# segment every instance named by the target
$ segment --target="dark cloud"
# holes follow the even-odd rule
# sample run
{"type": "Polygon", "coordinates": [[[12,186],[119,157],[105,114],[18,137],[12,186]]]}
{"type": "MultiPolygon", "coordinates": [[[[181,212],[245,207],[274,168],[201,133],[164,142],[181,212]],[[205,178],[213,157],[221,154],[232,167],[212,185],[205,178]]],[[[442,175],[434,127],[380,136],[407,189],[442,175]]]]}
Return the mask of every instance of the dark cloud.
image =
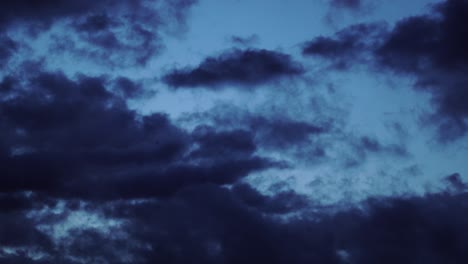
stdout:
{"type": "Polygon", "coordinates": [[[157,16],[157,10],[150,9],[143,11],[146,6],[142,6],[140,10],[134,10],[130,9],[131,12],[138,12],[138,17],[131,13],[122,13],[122,15],[110,17],[111,14],[106,14],[90,15],[86,17],[80,22],[75,22],[74,28],[77,36],[79,36],[80,40],[89,45],[86,49],[75,48],[63,43],[71,40],[71,37],[65,37],[57,36],[57,45],[61,45],[64,52],[70,52],[81,55],[98,58],[101,63],[108,61],[113,65],[145,65],[151,57],[157,54],[162,47],[160,36],[158,30],[162,23],[157,16]],[[131,16],[133,21],[129,20],[131,16]]]}
{"type": "Polygon", "coordinates": [[[136,98],[142,96],[148,92],[143,88],[143,84],[134,81],[128,78],[124,77],[119,77],[115,80],[114,89],[114,90],[125,98],[136,98]]]}
{"type": "Polygon", "coordinates": [[[307,43],[302,50],[305,55],[313,55],[330,60],[335,68],[343,69],[350,65],[365,62],[373,65],[380,69],[391,70],[399,74],[417,76],[416,89],[429,93],[432,97],[435,108],[434,112],[425,121],[438,127],[438,137],[441,142],[453,141],[464,136],[468,130],[467,120],[468,114],[467,102],[468,80],[466,74],[468,67],[468,54],[465,48],[468,44],[468,33],[466,27],[461,26],[468,23],[468,2],[463,0],[449,0],[435,5],[431,14],[410,17],[399,21],[392,30],[387,31],[377,26],[359,24],[345,29],[339,32],[333,37],[319,37],[307,43]],[[370,60],[362,60],[366,58],[370,60]]]}
{"type": "MultiPolygon", "coordinates": [[[[87,0],[76,3],[60,0],[37,1],[33,0],[22,0],[13,2],[7,2],[0,4],[0,26],[4,31],[29,30],[32,38],[39,36],[53,27],[58,25],[58,29],[54,30],[47,48],[56,55],[61,53],[61,55],[68,54],[81,59],[87,58],[98,64],[117,67],[141,65],[145,65],[153,56],[158,54],[163,46],[161,35],[162,31],[167,30],[175,31],[177,27],[183,28],[187,11],[196,1],[192,0],[162,1],[149,0],[133,1],[128,0],[115,2],[110,0],[98,1],[91,1],[87,0]]],[[[2,58],[3,48],[0,52],[0,59],[2,58]]]]}
{"type": "MultiPolygon", "coordinates": [[[[13,2],[2,2],[0,5],[0,25],[9,25],[23,22],[38,23],[46,25],[56,20],[70,17],[75,18],[85,18],[86,22],[81,24],[83,29],[102,28],[103,22],[108,25],[104,20],[108,21],[110,13],[105,13],[116,11],[120,9],[129,9],[135,16],[137,11],[144,11],[144,8],[153,9],[157,2],[152,0],[131,1],[127,0],[116,2],[109,0],[98,1],[84,0],[76,3],[64,0],[47,0],[43,1],[33,0],[21,0],[13,2]],[[87,18],[87,15],[94,13],[95,14],[87,18]]],[[[176,0],[169,6],[165,6],[165,11],[173,14],[177,20],[182,19],[184,10],[196,2],[195,0],[176,0]]]]}
{"type": "MultiPolygon", "coordinates": [[[[450,187],[440,193],[414,197],[384,197],[371,199],[352,207],[326,207],[304,195],[278,185],[265,191],[250,184],[249,174],[275,169],[271,176],[291,164],[262,156],[273,153],[287,160],[291,152],[305,154],[318,158],[327,156],[327,144],[347,144],[358,160],[373,156],[404,157],[408,154],[402,145],[386,143],[372,137],[352,137],[343,141],[346,134],[338,121],[312,109],[306,118],[271,110],[251,113],[241,111],[211,112],[195,120],[194,129],[184,128],[163,113],[142,114],[128,106],[126,99],[140,98],[147,92],[143,82],[124,77],[91,76],[79,74],[71,77],[59,72],[48,72],[43,64],[27,62],[14,73],[4,73],[0,81],[0,263],[227,263],[455,263],[468,263],[468,233],[465,220],[468,216],[466,184],[458,173],[447,176],[445,182],[450,187]]],[[[155,10],[150,1],[83,1],[75,3],[58,0],[44,1],[20,0],[9,3],[0,3],[0,29],[8,29],[27,24],[42,32],[58,22],[68,31],[58,35],[64,50],[94,56],[100,60],[112,53],[128,63],[144,64],[155,52],[160,42],[158,32],[169,24],[183,22],[186,8],[194,4],[192,0],[165,1],[155,10]],[[74,49],[68,40],[85,45],[85,52],[74,49]]],[[[414,48],[400,43],[398,35],[409,18],[387,34],[376,25],[358,25],[344,30],[332,38],[319,38],[307,44],[303,53],[338,62],[361,60],[373,54],[379,66],[420,76],[418,87],[434,94],[434,101],[439,105],[446,94],[439,76],[450,77],[465,64],[457,56],[441,58],[415,44],[415,52],[399,57],[401,50],[414,48]],[[410,60],[411,54],[423,60],[422,66],[410,60]],[[430,70],[436,73],[435,78],[423,78],[430,70]]],[[[236,50],[204,60],[198,67],[174,70],[163,78],[172,87],[219,87],[225,84],[236,84],[243,88],[303,74],[304,69],[289,56],[276,51],[260,50],[236,50]]],[[[6,35],[0,42],[0,63],[6,63],[17,50],[17,42],[6,35]]],[[[450,105],[438,111],[464,117],[459,91],[455,89],[450,105]]],[[[438,6],[439,18],[427,17],[438,25],[448,17],[450,2],[438,6]]],[[[352,8],[360,1],[332,1],[352,8]]],[[[418,167],[409,167],[408,173],[418,174],[418,167]]]]}
{"type": "Polygon", "coordinates": [[[0,83],[0,94],[6,94],[12,92],[14,88],[15,89],[18,84],[18,80],[14,78],[8,76],[4,78],[3,78],[1,82],[0,83]]]}
{"type": "MultiPolygon", "coordinates": [[[[303,120],[278,112],[261,112],[259,113],[251,112],[235,107],[231,107],[224,105],[220,105],[208,111],[200,113],[194,113],[187,117],[187,122],[196,124],[201,123],[208,123],[222,131],[231,131],[237,129],[241,129],[244,131],[251,131],[252,139],[259,151],[263,151],[281,153],[285,158],[316,159],[325,158],[327,145],[319,141],[323,137],[329,136],[338,130],[338,124],[333,120],[318,115],[314,121],[303,120]]],[[[245,141],[244,147],[250,146],[245,141]]]]}
{"type": "Polygon", "coordinates": [[[62,0],[48,0],[44,1],[30,0],[22,0],[13,2],[9,1],[0,3],[0,25],[4,26],[12,23],[23,22],[31,22],[31,21],[43,23],[49,23],[55,19],[69,16],[80,15],[96,8],[102,8],[109,4],[109,1],[102,1],[98,2],[89,0],[71,3],[70,1],[62,0]]]}
{"type": "Polygon", "coordinates": [[[245,130],[217,131],[209,127],[202,126],[195,129],[194,136],[200,147],[191,154],[197,157],[217,158],[229,156],[243,156],[247,154],[255,152],[256,148],[256,145],[253,140],[253,135],[245,130]]]}
{"type": "Polygon", "coordinates": [[[264,83],[278,79],[282,77],[288,77],[300,75],[304,71],[301,65],[296,62],[288,55],[279,52],[267,50],[238,50],[236,49],[222,54],[217,57],[208,57],[196,67],[192,68],[176,69],[170,72],[163,77],[164,82],[173,87],[202,87],[206,88],[211,87],[218,87],[224,84],[254,85],[264,83]]]}
{"type": "Polygon", "coordinates": [[[333,124],[321,122],[315,124],[303,121],[296,120],[278,116],[279,117],[251,116],[251,118],[247,120],[249,126],[255,131],[257,131],[257,139],[261,144],[263,146],[274,149],[285,149],[285,148],[302,146],[307,142],[309,142],[310,137],[317,136],[329,132],[332,128],[333,124]]]}
{"type": "Polygon", "coordinates": [[[339,116],[325,116],[318,113],[310,113],[305,120],[297,116],[290,116],[285,113],[275,111],[251,112],[239,108],[220,105],[205,112],[192,114],[187,122],[198,123],[208,123],[221,130],[241,129],[252,131],[252,137],[258,149],[267,153],[276,153],[287,159],[293,159],[294,163],[305,161],[307,166],[326,161],[336,162],[348,169],[361,166],[374,157],[382,158],[386,160],[403,159],[409,158],[411,155],[403,139],[383,141],[373,136],[366,136],[349,132],[344,126],[339,116]]]}
{"type": "Polygon", "coordinates": [[[0,34],[0,68],[3,68],[8,62],[10,58],[18,48],[18,44],[10,38],[6,36],[0,34]]]}
{"type": "Polygon", "coordinates": [[[380,37],[385,31],[386,27],[385,24],[379,23],[375,23],[373,24],[359,24],[350,26],[336,33],[334,37],[318,37],[304,44],[302,51],[303,55],[313,56],[329,60],[332,62],[332,67],[336,69],[346,69],[359,62],[364,62],[364,53],[372,47],[377,45],[380,37]]]}
{"type": "Polygon", "coordinates": [[[98,14],[94,15],[91,15],[87,17],[82,21],[76,23],[76,30],[86,32],[96,32],[108,30],[108,29],[113,26],[118,22],[113,19],[107,14],[98,14]]]}
{"type": "Polygon", "coordinates": [[[267,196],[260,193],[254,188],[247,184],[237,184],[233,186],[232,192],[244,203],[248,206],[256,209],[262,212],[270,214],[284,214],[297,212],[307,208],[311,206],[311,203],[305,195],[300,195],[295,192],[291,190],[278,191],[273,196],[267,196]]]}
{"type": "Polygon", "coordinates": [[[38,225],[50,225],[54,223],[52,214],[66,216],[76,210],[66,206],[63,212],[47,213],[51,215],[28,219],[23,214],[2,214],[0,245],[21,248],[7,254],[0,252],[1,262],[8,263],[22,258],[30,263],[58,262],[63,263],[97,262],[106,263],[244,263],[414,263],[422,260],[426,263],[465,263],[468,259],[465,249],[468,245],[467,233],[464,220],[467,216],[466,193],[435,194],[418,197],[372,199],[363,203],[360,209],[350,208],[335,212],[307,211],[300,213],[302,208],[314,208],[310,201],[294,193],[279,192],[269,196],[260,193],[248,185],[237,185],[231,189],[209,184],[188,187],[169,199],[163,200],[150,200],[133,203],[118,201],[113,203],[81,208],[115,221],[124,221],[121,226],[101,229],[94,227],[78,227],[67,230],[63,239],[57,239],[51,234],[38,229],[38,225]],[[278,217],[290,213],[300,214],[284,218],[278,217]],[[41,253],[40,258],[33,259],[34,251],[41,253]]]}
{"type": "Polygon", "coordinates": [[[464,48],[468,40],[466,36],[467,30],[463,27],[458,27],[466,22],[466,16],[468,8],[468,3],[463,0],[449,0],[434,6],[434,14],[428,15],[416,16],[405,19],[399,22],[388,36],[384,44],[377,50],[377,54],[382,61],[383,64],[396,70],[401,70],[407,72],[418,72],[425,71],[427,66],[436,70],[459,70],[465,67],[468,60],[468,53],[464,48]]]}
{"type": "Polygon", "coordinates": [[[466,189],[467,189],[468,185],[463,180],[460,174],[458,173],[454,173],[445,177],[445,181],[449,184],[449,187],[453,188],[457,191],[462,191],[466,189]]]}
{"type": "Polygon", "coordinates": [[[468,2],[461,0],[450,0],[439,4],[434,9],[434,14],[430,15],[412,17],[399,22],[387,38],[384,44],[376,50],[376,56],[380,65],[404,74],[413,74],[418,77],[417,88],[430,93],[436,108],[434,114],[428,121],[438,126],[439,138],[442,142],[455,140],[465,135],[468,130],[466,120],[468,116],[468,109],[465,104],[468,93],[468,81],[466,74],[468,67],[468,53],[465,48],[468,44],[468,33],[465,27],[461,26],[467,23],[468,7],[468,2]]]}
{"type": "Polygon", "coordinates": [[[143,116],[128,108],[124,100],[126,95],[134,91],[130,80],[119,78],[115,81],[100,77],[79,76],[75,79],[71,79],[60,73],[40,72],[24,80],[11,75],[2,81],[1,99],[0,114],[1,122],[0,157],[0,173],[4,179],[0,191],[10,193],[31,191],[59,197],[76,197],[86,199],[104,198],[110,199],[163,196],[177,192],[182,187],[199,183],[230,184],[254,171],[279,166],[274,162],[257,156],[252,134],[240,131],[228,131],[220,132],[208,127],[202,132],[198,130],[192,133],[175,126],[166,115],[158,113],[143,116]],[[113,84],[123,90],[123,96],[113,93],[113,84]]]}

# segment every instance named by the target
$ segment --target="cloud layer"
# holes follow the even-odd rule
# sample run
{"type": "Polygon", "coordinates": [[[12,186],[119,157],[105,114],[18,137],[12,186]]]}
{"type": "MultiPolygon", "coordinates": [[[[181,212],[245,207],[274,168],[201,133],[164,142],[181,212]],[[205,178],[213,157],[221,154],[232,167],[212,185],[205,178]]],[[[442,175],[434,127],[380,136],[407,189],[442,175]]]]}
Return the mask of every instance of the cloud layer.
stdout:
{"type": "MultiPolygon", "coordinates": [[[[424,190],[418,193],[406,193],[389,171],[401,170],[404,178],[419,176],[419,164],[409,166],[412,153],[406,141],[394,136],[373,135],[352,129],[345,97],[330,87],[324,90],[308,62],[312,60],[328,73],[347,72],[357,65],[366,65],[374,71],[415,77],[415,89],[428,93],[432,99],[433,111],[425,116],[426,122],[438,128],[438,139],[445,144],[461,139],[468,131],[467,85],[467,33],[468,1],[450,0],[435,5],[429,14],[403,19],[393,27],[382,23],[362,23],[349,26],[330,36],[319,36],[301,44],[302,58],[283,51],[248,47],[258,37],[239,38],[227,32],[242,49],[225,49],[222,53],[204,58],[198,65],[177,67],[165,72],[155,72],[151,62],[163,49],[166,34],[183,29],[189,11],[197,2],[192,0],[162,1],[105,1],[20,0],[0,3],[0,170],[0,263],[141,263],[334,263],[468,263],[468,231],[464,220],[468,217],[467,182],[455,167],[435,186],[425,186],[424,179],[417,179],[424,190]],[[215,96],[207,107],[177,116],[168,111],[145,111],[143,105],[149,95],[165,101],[164,92],[174,96],[190,94],[194,91],[201,97],[215,96]],[[365,191],[374,179],[385,184],[385,191],[365,191]],[[345,198],[333,204],[321,199],[322,193],[345,198]],[[77,65],[53,65],[69,55],[77,65]],[[152,79],[139,78],[142,66],[148,66],[152,79]],[[81,61],[90,65],[85,74],[77,66],[81,61]],[[346,195],[354,191],[361,195],[359,200],[346,195]],[[93,68],[104,67],[105,74],[97,73],[93,68]],[[337,188],[328,188],[327,180],[337,188]]],[[[329,1],[334,8],[362,9],[364,1],[329,1]]],[[[172,104],[188,102],[181,99],[172,104]]]]}

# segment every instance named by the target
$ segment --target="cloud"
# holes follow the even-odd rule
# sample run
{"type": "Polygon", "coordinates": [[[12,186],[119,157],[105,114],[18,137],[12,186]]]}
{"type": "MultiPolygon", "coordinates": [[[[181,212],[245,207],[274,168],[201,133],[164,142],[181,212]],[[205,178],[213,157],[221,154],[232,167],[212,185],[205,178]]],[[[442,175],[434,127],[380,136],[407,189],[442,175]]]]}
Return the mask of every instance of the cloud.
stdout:
{"type": "Polygon", "coordinates": [[[184,263],[190,262],[217,263],[257,263],[261,262],[276,263],[303,263],[307,262],[330,263],[373,263],[384,260],[384,263],[413,263],[422,259],[427,263],[465,262],[468,256],[464,250],[468,244],[464,219],[468,211],[465,201],[467,197],[464,193],[430,194],[420,197],[370,199],[357,208],[347,208],[336,211],[300,211],[304,208],[315,208],[310,201],[294,193],[278,192],[267,196],[244,184],[235,186],[231,189],[210,184],[186,187],[172,198],[161,200],[145,200],[137,202],[119,201],[103,204],[73,206],[68,202],[62,210],[51,211],[47,209],[33,213],[36,217],[28,219],[23,213],[1,214],[0,260],[7,263],[20,259],[33,263],[56,262],[60,260],[65,263],[93,262],[112,263],[152,263],[156,262],[184,263]],[[66,226],[58,219],[68,219],[73,211],[88,211],[89,215],[102,219],[101,223],[89,226],[84,225],[66,226]],[[46,227],[59,224],[65,231],[58,237],[46,227]],[[295,211],[296,217],[281,217],[295,211]]]}
{"type": "Polygon", "coordinates": [[[0,25],[11,25],[12,23],[27,22],[51,23],[55,19],[70,16],[80,15],[96,8],[102,8],[108,4],[108,1],[97,2],[88,0],[81,1],[78,3],[74,3],[64,0],[54,1],[49,0],[40,2],[33,0],[19,0],[21,1],[9,2],[4,2],[0,4],[0,17],[1,15],[0,25]]]}
{"type": "Polygon", "coordinates": [[[468,186],[467,185],[463,180],[460,174],[458,173],[454,173],[445,177],[445,181],[448,183],[450,188],[454,188],[457,191],[461,191],[465,190],[468,186]]]}
{"type": "MultiPolygon", "coordinates": [[[[278,111],[276,102],[253,112],[233,107],[234,111],[216,109],[203,113],[193,113],[193,126],[177,122],[164,113],[143,114],[131,108],[127,99],[137,100],[148,92],[144,83],[115,73],[103,76],[79,74],[68,76],[64,72],[49,71],[45,63],[25,62],[10,72],[4,72],[0,78],[0,263],[226,263],[444,263],[467,262],[468,235],[465,220],[468,214],[466,184],[458,173],[447,176],[443,182],[450,187],[437,194],[399,197],[375,197],[359,204],[324,207],[322,203],[292,189],[276,187],[265,190],[249,177],[258,172],[267,177],[283,177],[282,169],[301,165],[299,155],[308,156],[307,166],[314,165],[311,159],[342,159],[346,147],[359,163],[370,157],[404,157],[408,154],[403,145],[388,143],[374,137],[348,135],[340,113],[331,111],[306,92],[289,97],[313,101],[305,114],[282,110],[296,107],[284,104],[278,111]]],[[[0,3],[0,28],[13,31],[17,27],[30,27],[37,34],[55,34],[63,49],[55,51],[89,55],[100,61],[112,53],[116,54],[107,63],[143,64],[158,50],[161,32],[184,21],[186,11],[195,1],[83,1],[79,2],[18,0],[10,3],[0,3]]],[[[437,106],[445,92],[440,76],[454,77],[452,70],[464,66],[457,56],[440,62],[429,48],[407,53],[423,58],[421,65],[402,55],[410,46],[398,44],[399,34],[409,19],[388,32],[376,24],[363,24],[350,27],[329,38],[321,37],[304,45],[304,54],[331,60],[332,64],[350,66],[349,62],[372,62],[380,68],[418,76],[418,87],[432,93],[437,106]],[[434,79],[427,79],[429,70],[436,73],[434,79]]],[[[162,79],[173,88],[223,88],[230,84],[242,89],[302,75],[305,69],[290,56],[277,51],[246,49],[226,52],[216,57],[208,57],[196,67],[175,69],[162,79]]],[[[21,45],[12,35],[6,34],[0,40],[0,63],[6,64],[21,45]]],[[[332,1],[353,8],[355,1],[332,1]]],[[[418,175],[418,167],[407,167],[408,174],[418,175]]],[[[427,18],[440,24],[446,16],[427,18]]],[[[445,14],[446,4],[437,6],[440,14],[445,14]]],[[[329,179],[335,181],[343,171],[329,179]]],[[[460,110],[443,110],[452,113],[460,110]]]]}
{"type": "Polygon", "coordinates": [[[304,44],[302,50],[303,55],[316,57],[332,61],[331,68],[343,70],[350,68],[354,64],[365,62],[365,53],[378,44],[379,38],[385,33],[386,25],[382,23],[374,23],[372,24],[359,24],[353,25],[339,31],[332,37],[318,37],[304,44]]]}
{"type": "Polygon", "coordinates": [[[229,131],[219,132],[212,128],[206,128],[203,133],[199,131],[191,132],[178,127],[164,114],[158,113],[143,116],[128,108],[119,90],[115,94],[113,87],[129,86],[129,80],[118,78],[114,80],[102,77],[91,77],[80,75],[73,80],[61,73],[41,72],[39,68],[31,77],[8,76],[1,82],[5,89],[0,90],[0,116],[2,120],[0,147],[0,174],[4,175],[0,191],[8,193],[31,191],[57,197],[75,197],[85,199],[113,199],[137,197],[155,197],[173,194],[185,186],[201,183],[231,184],[255,171],[280,166],[276,162],[257,156],[252,134],[240,131],[229,131]],[[11,89],[12,84],[16,83],[17,87],[11,89]]]}
{"type": "Polygon", "coordinates": [[[252,35],[244,37],[238,36],[232,36],[230,39],[230,41],[234,44],[244,47],[247,47],[255,44],[259,42],[259,36],[255,34],[252,35]]]}
{"type": "MultiPolygon", "coordinates": [[[[60,0],[56,1],[49,1],[21,0],[19,1],[0,4],[0,28],[8,32],[26,31],[30,33],[28,37],[35,39],[42,37],[47,40],[46,44],[49,51],[55,55],[59,54],[63,56],[68,55],[81,60],[86,58],[96,64],[115,67],[140,66],[144,65],[163,48],[162,33],[170,31],[174,33],[178,29],[183,29],[188,9],[195,4],[196,0],[159,1],[151,0],[131,1],[127,0],[115,2],[110,0],[98,1],[83,0],[78,3],[60,0]]],[[[0,59],[3,52],[0,50],[0,59]]]]}
{"type": "Polygon", "coordinates": [[[127,98],[137,98],[144,95],[148,93],[147,92],[143,87],[143,83],[136,82],[126,77],[118,77],[115,81],[114,89],[116,93],[121,95],[122,97],[127,98]]]}
{"type": "Polygon", "coordinates": [[[407,156],[407,151],[405,147],[401,145],[395,144],[393,144],[385,145],[380,142],[374,138],[373,138],[365,136],[359,139],[357,144],[356,147],[365,152],[376,153],[386,153],[393,154],[397,156],[407,156]]]}
{"type": "Polygon", "coordinates": [[[10,58],[18,48],[18,44],[10,38],[9,37],[4,35],[0,35],[0,68],[3,68],[8,62],[10,58]]]}
{"type": "Polygon", "coordinates": [[[280,214],[295,213],[312,206],[309,200],[305,195],[301,195],[291,190],[281,191],[276,192],[275,194],[270,196],[264,195],[260,193],[254,188],[250,185],[241,183],[234,185],[232,190],[235,195],[243,202],[248,206],[256,209],[262,212],[269,214],[280,214]]]}
{"type": "MultiPolygon", "coordinates": [[[[143,7],[152,8],[156,5],[156,1],[150,0],[134,1],[126,0],[115,3],[111,0],[98,1],[84,0],[77,3],[64,0],[47,0],[39,2],[35,0],[21,0],[13,2],[4,2],[0,4],[0,17],[1,15],[0,25],[5,26],[10,26],[17,23],[37,23],[45,25],[49,24],[57,20],[67,18],[80,18],[84,17],[88,22],[88,26],[99,24],[97,17],[103,18],[107,16],[107,12],[117,11],[120,9],[128,9],[132,12],[143,11],[143,7]],[[85,17],[91,13],[100,13],[102,16],[94,16],[90,19],[85,17]]],[[[165,11],[174,13],[176,19],[181,19],[184,9],[194,4],[196,0],[178,0],[172,2],[171,7],[165,7],[165,11]]]]}
{"type": "Polygon", "coordinates": [[[234,84],[246,86],[266,83],[284,77],[292,77],[301,75],[304,71],[301,65],[293,60],[290,56],[276,51],[251,49],[243,50],[236,49],[224,53],[217,57],[208,57],[196,67],[192,68],[175,69],[163,76],[163,81],[169,85],[176,88],[192,87],[210,88],[219,87],[225,84],[234,84]]]}
{"type": "Polygon", "coordinates": [[[415,88],[430,94],[435,108],[434,112],[425,119],[428,124],[435,125],[438,129],[438,138],[440,142],[450,142],[465,136],[468,129],[467,121],[468,109],[465,103],[468,92],[468,80],[465,74],[468,68],[468,54],[465,48],[468,44],[467,31],[462,25],[467,24],[468,2],[461,0],[449,0],[435,5],[430,14],[409,17],[398,22],[394,28],[388,31],[379,28],[372,24],[359,24],[346,28],[339,32],[333,37],[319,37],[305,44],[302,52],[306,55],[311,55],[329,60],[335,68],[342,69],[357,63],[366,63],[384,71],[392,71],[400,74],[415,76],[417,80],[415,88]]]}
{"type": "Polygon", "coordinates": [[[383,66],[401,73],[414,74],[418,79],[417,88],[431,94],[436,109],[429,122],[438,126],[439,138],[441,142],[453,141],[465,135],[468,130],[466,120],[468,116],[468,109],[465,103],[468,92],[468,80],[464,74],[468,68],[468,54],[465,48],[468,43],[467,33],[465,28],[461,26],[467,23],[468,5],[467,1],[449,0],[435,6],[433,15],[429,15],[412,17],[399,22],[387,38],[384,44],[376,50],[376,56],[379,63],[383,66]]]}
{"type": "MultiPolygon", "coordinates": [[[[330,146],[321,140],[325,137],[330,137],[340,129],[337,121],[331,118],[319,114],[313,115],[309,115],[307,119],[301,118],[297,116],[289,115],[281,111],[262,110],[252,111],[247,110],[230,105],[220,104],[207,111],[195,113],[186,116],[184,120],[191,126],[197,126],[197,124],[210,124],[210,126],[215,127],[220,131],[234,131],[232,130],[250,131],[251,137],[259,153],[272,154],[277,154],[286,160],[291,159],[295,161],[307,159],[308,161],[319,160],[327,156],[326,149],[330,146]]],[[[244,146],[248,146],[245,141],[244,146]]]]}
{"type": "Polygon", "coordinates": [[[305,165],[308,169],[312,165],[333,163],[337,167],[342,165],[344,169],[357,168],[369,162],[373,158],[384,160],[406,159],[412,156],[403,139],[385,139],[353,132],[347,128],[342,112],[334,112],[329,110],[328,102],[323,101],[314,105],[315,111],[308,112],[307,116],[294,115],[280,109],[262,108],[255,110],[248,110],[224,104],[216,106],[204,112],[194,113],[185,117],[185,121],[192,126],[199,124],[209,124],[221,131],[226,130],[240,129],[251,132],[255,145],[259,152],[271,155],[278,155],[291,162],[291,167],[300,167],[305,165]]]}

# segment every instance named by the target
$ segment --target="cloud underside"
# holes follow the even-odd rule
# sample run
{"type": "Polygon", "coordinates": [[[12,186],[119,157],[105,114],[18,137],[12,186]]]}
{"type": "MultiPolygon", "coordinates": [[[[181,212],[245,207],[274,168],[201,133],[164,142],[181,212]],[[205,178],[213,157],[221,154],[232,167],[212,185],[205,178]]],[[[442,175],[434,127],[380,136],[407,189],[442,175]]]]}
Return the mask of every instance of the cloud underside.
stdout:
{"type": "Polygon", "coordinates": [[[467,106],[468,82],[466,75],[468,67],[468,55],[466,47],[468,43],[468,32],[463,25],[467,24],[468,2],[463,0],[449,0],[434,6],[431,14],[410,17],[397,23],[395,27],[389,30],[384,25],[368,24],[355,25],[344,29],[332,37],[319,37],[305,44],[303,48],[303,54],[323,58],[331,61],[334,68],[341,69],[346,69],[355,64],[365,62],[385,71],[390,70],[401,74],[415,76],[417,80],[415,88],[430,94],[435,108],[433,113],[427,118],[427,122],[438,127],[438,137],[441,142],[452,141],[466,135],[468,129],[467,124],[468,110],[467,106]]]}

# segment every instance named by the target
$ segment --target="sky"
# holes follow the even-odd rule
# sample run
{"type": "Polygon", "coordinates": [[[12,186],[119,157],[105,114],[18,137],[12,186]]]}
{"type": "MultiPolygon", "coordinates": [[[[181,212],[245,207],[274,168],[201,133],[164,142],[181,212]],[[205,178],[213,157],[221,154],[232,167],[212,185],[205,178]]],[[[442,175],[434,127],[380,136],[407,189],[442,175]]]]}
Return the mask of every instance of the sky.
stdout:
{"type": "Polygon", "coordinates": [[[323,263],[327,264],[406,263],[468,263],[468,230],[465,223],[468,216],[468,49],[468,1],[464,0],[135,0],[70,1],[64,0],[18,0],[0,2],[0,263],[113,263],[208,263],[217,264],[252,263],[323,263]]]}

